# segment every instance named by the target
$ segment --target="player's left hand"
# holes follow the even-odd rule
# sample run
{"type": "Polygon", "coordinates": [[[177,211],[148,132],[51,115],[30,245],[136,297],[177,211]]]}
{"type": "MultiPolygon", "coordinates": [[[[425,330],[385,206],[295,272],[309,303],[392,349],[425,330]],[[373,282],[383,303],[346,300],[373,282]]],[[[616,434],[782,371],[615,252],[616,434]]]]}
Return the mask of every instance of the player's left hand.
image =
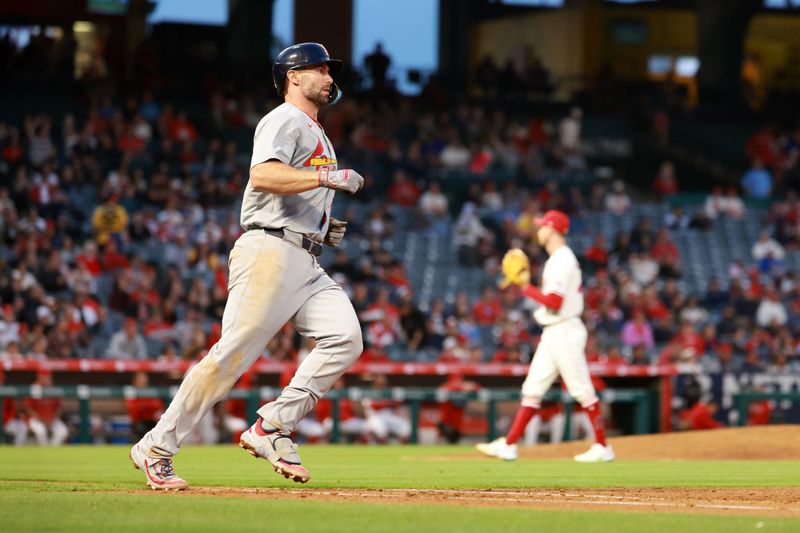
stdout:
{"type": "Polygon", "coordinates": [[[501,289],[507,288],[511,284],[522,286],[527,285],[530,281],[530,266],[528,257],[520,248],[515,248],[507,251],[502,260],[502,270],[504,277],[500,284],[501,289]]]}
{"type": "Polygon", "coordinates": [[[331,216],[330,220],[328,230],[323,243],[332,247],[337,247],[341,242],[346,231],[347,222],[339,220],[331,216]]]}

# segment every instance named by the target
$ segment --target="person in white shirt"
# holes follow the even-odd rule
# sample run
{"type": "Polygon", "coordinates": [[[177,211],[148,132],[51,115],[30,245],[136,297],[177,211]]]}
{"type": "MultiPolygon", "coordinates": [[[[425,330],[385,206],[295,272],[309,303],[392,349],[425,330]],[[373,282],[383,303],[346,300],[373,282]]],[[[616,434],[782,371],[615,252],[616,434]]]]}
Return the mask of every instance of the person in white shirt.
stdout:
{"type": "Polygon", "coordinates": [[[453,134],[449,142],[439,154],[439,159],[442,166],[448,169],[465,169],[469,164],[471,157],[469,149],[464,146],[457,134],[453,134]]]}
{"type": "Polygon", "coordinates": [[[418,205],[420,210],[424,217],[432,232],[442,235],[446,234],[447,230],[448,210],[448,200],[441,190],[441,185],[434,180],[420,197],[418,205]]]}
{"type": "Polygon", "coordinates": [[[631,200],[625,189],[625,184],[620,180],[616,180],[612,185],[612,191],[607,194],[605,198],[605,208],[614,215],[623,215],[631,206],[631,200]]]}
{"type": "Polygon", "coordinates": [[[744,217],[746,210],[745,204],[739,196],[735,187],[729,187],[727,190],[726,195],[722,204],[722,210],[724,214],[734,219],[740,219],[744,217]]]}
{"type": "Polygon", "coordinates": [[[538,242],[550,256],[544,264],[541,289],[530,284],[530,272],[526,268],[517,279],[508,281],[520,285],[524,294],[541,305],[534,311],[534,317],[544,330],[530,366],[527,378],[523,384],[521,406],[507,435],[489,443],[478,444],[477,449],[486,455],[512,461],[518,457],[516,442],[521,438],[529,421],[540,411],[543,399],[556,377],[560,374],[570,394],[581,404],[592,423],[596,441],[588,451],[573,458],[579,462],[609,462],[615,458],[612,448],[606,443],[605,431],[600,402],[591,380],[585,353],[588,333],[581,318],[584,307],[581,269],[576,256],[566,243],[565,236],[569,230],[570,219],[563,212],[551,210],[536,220],[538,242]]]}
{"type": "Polygon", "coordinates": [[[781,301],[778,292],[773,288],[768,288],[765,295],[765,298],[761,300],[756,312],[756,323],[761,327],[766,327],[781,326],[785,325],[788,320],[787,310],[781,301]]]}
{"type": "Polygon", "coordinates": [[[712,190],[710,195],[706,199],[704,205],[704,212],[710,220],[715,220],[719,215],[724,214],[726,202],[726,199],[723,195],[722,187],[716,185],[712,190]]]}
{"type": "Polygon", "coordinates": [[[580,149],[582,120],[582,110],[577,107],[571,109],[570,115],[562,119],[558,126],[559,136],[559,142],[561,147],[569,151],[580,149]]]}
{"type": "Polygon", "coordinates": [[[770,256],[774,259],[779,261],[783,259],[785,255],[784,248],[775,240],[770,237],[768,232],[762,232],[759,237],[759,238],[752,248],[752,254],[754,259],[758,261],[770,256]]]}
{"type": "Polygon", "coordinates": [[[658,275],[659,271],[659,265],[648,253],[632,253],[629,262],[629,266],[633,280],[644,287],[654,281],[658,275]]]}

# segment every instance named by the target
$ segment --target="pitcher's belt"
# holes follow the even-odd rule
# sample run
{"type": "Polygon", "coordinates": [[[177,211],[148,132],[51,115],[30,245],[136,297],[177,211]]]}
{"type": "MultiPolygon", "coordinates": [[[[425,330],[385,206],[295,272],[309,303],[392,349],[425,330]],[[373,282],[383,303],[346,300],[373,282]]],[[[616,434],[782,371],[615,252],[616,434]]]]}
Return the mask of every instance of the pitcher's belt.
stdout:
{"type": "Polygon", "coordinates": [[[284,240],[289,243],[305,250],[313,256],[318,257],[322,254],[323,249],[321,244],[300,234],[287,232],[284,228],[264,228],[256,226],[246,228],[249,230],[257,229],[262,230],[268,235],[284,240]]]}

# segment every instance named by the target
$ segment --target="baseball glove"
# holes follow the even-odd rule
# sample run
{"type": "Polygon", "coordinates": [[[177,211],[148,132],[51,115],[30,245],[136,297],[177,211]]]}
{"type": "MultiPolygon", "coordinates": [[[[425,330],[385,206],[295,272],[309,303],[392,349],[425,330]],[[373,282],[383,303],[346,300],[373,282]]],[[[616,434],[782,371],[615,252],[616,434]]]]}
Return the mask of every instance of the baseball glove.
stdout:
{"type": "Polygon", "coordinates": [[[526,285],[530,280],[530,264],[527,256],[520,248],[514,248],[507,251],[502,260],[502,270],[504,277],[500,284],[500,289],[506,289],[510,284],[521,285],[526,285]]]}

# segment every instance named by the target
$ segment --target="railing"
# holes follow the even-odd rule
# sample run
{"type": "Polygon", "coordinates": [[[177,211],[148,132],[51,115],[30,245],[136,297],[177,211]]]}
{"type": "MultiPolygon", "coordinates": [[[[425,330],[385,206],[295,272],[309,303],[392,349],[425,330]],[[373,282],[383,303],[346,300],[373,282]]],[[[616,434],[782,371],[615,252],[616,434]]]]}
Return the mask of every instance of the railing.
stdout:
{"type": "MultiPolygon", "coordinates": [[[[339,403],[343,398],[357,401],[363,399],[388,399],[407,402],[410,408],[412,430],[409,441],[418,444],[421,402],[470,401],[487,402],[487,439],[491,440],[496,437],[497,403],[501,401],[516,401],[520,399],[520,389],[484,389],[469,392],[453,391],[431,388],[409,388],[365,389],[352,387],[330,390],[325,396],[332,401],[332,421],[331,442],[337,443],[340,437],[339,418],[339,403]]],[[[0,398],[54,398],[75,399],[79,400],[79,440],[83,443],[91,443],[90,426],[90,400],[97,399],[163,398],[167,404],[177,391],[177,387],[155,387],[137,388],[132,386],[118,387],[101,387],[81,385],[44,387],[36,385],[19,386],[0,386],[0,398]]],[[[636,435],[650,432],[651,391],[644,389],[607,389],[602,394],[603,401],[609,403],[633,403],[633,431],[636,435]]],[[[263,387],[251,389],[234,389],[227,395],[228,399],[247,399],[247,412],[251,420],[256,419],[256,412],[263,402],[276,398],[281,392],[280,388],[263,387]]],[[[570,439],[570,433],[573,399],[567,394],[551,390],[546,396],[545,400],[562,402],[565,407],[565,438],[570,439]]]]}

